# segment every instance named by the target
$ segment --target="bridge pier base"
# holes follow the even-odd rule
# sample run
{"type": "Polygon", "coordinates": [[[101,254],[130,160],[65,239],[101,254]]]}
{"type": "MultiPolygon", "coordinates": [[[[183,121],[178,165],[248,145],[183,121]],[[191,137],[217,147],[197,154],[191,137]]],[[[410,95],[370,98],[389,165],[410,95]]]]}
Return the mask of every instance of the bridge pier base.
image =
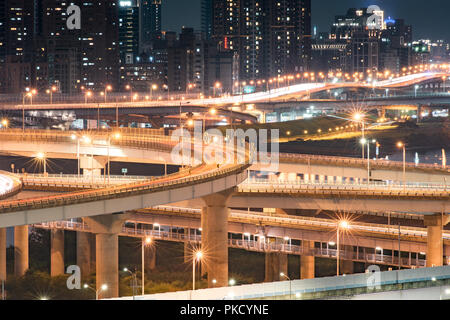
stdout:
{"type": "Polygon", "coordinates": [[[304,240],[306,241],[302,241],[303,252],[304,254],[300,256],[300,278],[303,279],[311,279],[315,278],[315,258],[312,251],[314,250],[314,241],[308,241],[304,240]]]}
{"type": "Polygon", "coordinates": [[[270,252],[265,254],[265,282],[273,282],[283,280],[285,280],[280,278],[280,273],[288,274],[288,255],[286,254],[275,252],[270,252]]]}
{"type": "Polygon", "coordinates": [[[76,237],[76,243],[77,251],[76,255],[77,263],[81,270],[81,274],[82,278],[86,278],[92,273],[91,264],[91,258],[92,234],[87,232],[77,232],[76,237]]]}
{"type": "Polygon", "coordinates": [[[101,292],[101,298],[114,298],[119,296],[119,249],[118,236],[122,229],[122,225],[130,215],[124,214],[114,214],[112,215],[105,215],[86,218],[85,219],[92,231],[96,236],[96,287],[99,288],[104,284],[108,286],[107,290],[101,292]]]}
{"type": "Polygon", "coordinates": [[[25,274],[29,267],[29,241],[28,224],[23,226],[18,226],[14,227],[14,268],[15,276],[20,277],[25,274]]]}
{"type": "Polygon", "coordinates": [[[208,258],[207,270],[208,276],[208,287],[221,287],[228,286],[228,215],[229,211],[227,203],[233,191],[229,190],[203,197],[206,206],[202,210],[201,220],[202,232],[202,250],[208,258]]]}
{"type": "Polygon", "coordinates": [[[432,267],[443,266],[443,245],[442,230],[444,226],[450,222],[450,216],[445,214],[437,214],[429,216],[428,215],[424,216],[424,224],[427,228],[427,242],[426,263],[426,267],[432,267]]]}
{"type": "Polygon", "coordinates": [[[0,283],[3,279],[5,282],[7,276],[6,269],[6,233],[7,229],[5,228],[0,228],[0,283]]]}
{"type": "Polygon", "coordinates": [[[64,264],[64,230],[53,229],[49,232],[51,232],[51,264],[50,273],[51,277],[61,275],[65,273],[64,264]]]}

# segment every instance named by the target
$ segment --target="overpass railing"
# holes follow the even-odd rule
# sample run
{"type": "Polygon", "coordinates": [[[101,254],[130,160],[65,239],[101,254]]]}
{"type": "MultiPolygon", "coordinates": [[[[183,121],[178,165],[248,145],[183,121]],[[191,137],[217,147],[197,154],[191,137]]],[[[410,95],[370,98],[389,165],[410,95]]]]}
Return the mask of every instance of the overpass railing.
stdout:
{"type": "MultiPolygon", "coordinates": [[[[228,239],[228,245],[233,248],[241,249],[249,251],[270,253],[271,252],[280,252],[295,255],[305,255],[326,258],[337,258],[337,249],[321,248],[316,248],[312,249],[303,247],[300,245],[295,245],[283,243],[269,243],[264,241],[252,240],[228,239]]],[[[123,226],[121,236],[140,237],[151,237],[157,240],[181,242],[201,242],[202,236],[169,231],[141,229],[142,228],[133,228],[123,226]]],[[[398,257],[374,253],[363,253],[358,250],[356,252],[345,249],[339,250],[340,258],[344,260],[360,261],[361,262],[394,265],[399,265],[398,257]]],[[[87,224],[82,222],[62,221],[45,223],[33,225],[36,227],[50,229],[54,228],[68,230],[77,231],[90,232],[90,228],[87,224]]],[[[401,265],[404,267],[424,267],[426,264],[426,259],[419,259],[417,254],[415,259],[411,258],[401,258],[401,265]]]]}
{"type": "MultiPolygon", "coordinates": [[[[355,158],[331,156],[313,155],[294,154],[286,153],[280,153],[279,156],[280,162],[286,161],[287,162],[297,162],[307,164],[337,164],[349,166],[355,166],[367,168],[368,161],[363,159],[355,158]]],[[[370,167],[373,169],[394,169],[403,170],[403,162],[379,159],[377,160],[370,160],[370,167]]],[[[436,164],[418,164],[407,162],[405,163],[407,171],[415,171],[418,169],[429,169],[449,173],[450,167],[436,164]]]]}
{"type": "Polygon", "coordinates": [[[4,171],[0,171],[0,200],[7,198],[16,194],[22,189],[23,184],[21,179],[17,176],[8,172],[4,171]]]}
{"type": "MultiPolygon", "coordinates": [[[[380,189],[385,190],[387,187],[389,190],[402,189],[421,190],[426,189],[440,191],[445,191],[449,190],[450,186],[445,184],[435,183],[407,182],[404,184],[399,182],[383,181],[371,181],[368,183],[363,183],[356,181],[350,181],[347,179],[341,182],[331,181],[318,181],[302,180],[298,179],[294,180],[265,179],[257,178],[249,178],[241,186],[251,185],[264,186],[276,186],[282,188],[300,188],[304,187],[306,188],[313,187],[330,186],[338,188],[355,187],[359,187],[363,189],[380,189]]],[[[450,184],[450,178],[448,183],[450,184]]]]}
{"type": "Polygon", "coordinates": [[[272,193],[275,194],[288,194],[309,195],[314,196],[321,195],[346,197],[347,196],[355,197],[357,196],[375,198],[396,198],[400,197],[404,198],[425,199],[449,199],[450,195],[445,187],[434,189],[433,188],[403,187],[388,187],[381,185],[319,185],[313,185],[303,184],[295,185],[291,184],[287,185],[269,184],[249,184],[245,183],[238,186],[239,192],[253,194],[257,193],[264,194],[272,193]]]}

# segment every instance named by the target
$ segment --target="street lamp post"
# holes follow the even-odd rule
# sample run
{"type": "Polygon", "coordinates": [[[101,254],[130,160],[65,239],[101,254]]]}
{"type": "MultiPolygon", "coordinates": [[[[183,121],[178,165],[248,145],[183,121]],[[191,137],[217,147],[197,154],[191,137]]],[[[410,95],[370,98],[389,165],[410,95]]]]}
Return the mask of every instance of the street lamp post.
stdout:
{"type": "Polygon", "coordinates": [[[48,174],[47,173],[46,166],[46,157],[45,153],[41,152],[39,152],[36,157],[38,160],[42,160],[43,162],[44,171],[44,175],[48,174]]]}
{"type": "Polygon", "coordinates": [[[131,86],[130,85],[126,85],[126,90],[130,90],[130,102],[133,102],[133,90],[131,86]]]}
{"type": "Polygon", "coordinates": [[[112,86],[111,85],[107,85],[105,88],[104,94],[105,98],[105,103],[107,103],[107,91],[111,91],[112,90],[112,86]]]}
{"type": "Polygon", "coordinates": [[[397,145],[398,148],[402,148],[403,150],[403,172],[402,176],[403,184],[403,188],[405,191],[406,185],[406,148],[404,143],[402,142],[398,142],[397,145]]]}
{"type": "Polygon", "coordinates": [[[147,245],[151,245],[152,243],[152,238],[148,237],[146,237],[142,239],[142,250],[141,257],[142,255],[141,268],[142,268],[141,273],[141,283],[142,281],[141,287],[142,291],[141,292],[143,296],[145,293],[145,246],[147,245]]]}
{"type": "Polygon", "coordinates": [[[153,84],[152,86],[151,84],[150,91],[150,99],[153,100],[153,90],[155,90],[159,87],[155,84],[153,84]]]}
{"type": "Polygon", "coordinates": [[[131,274],[133,279],[132,291],[133,293],[133,300],[135,300],[135,289],[137,285],[137,280],[135,271],[134,273],[127,268],[124,268],[123,271],[131,274]]]}
{"type": "Polygon", "coordinates": [[[362,139],[361,140],[362,147],[364,150],[364,145],[367,144],[367,184],[371,183],[370,182],[370,143],[377,143],[376,140],[369,141],[369,140],[364,138],[362,139]]]}
{"type": "Polygon", "coordinates": [[[89,289],[95,292],[96,296],[96,300],[99,300],[99,294],[102,290],[103,291],[107,290],[108,286],[106,284],[100,285],[102,286],[98,289],[97,290],[93,288],[87,284],[83,284],[85,285],[83,286],[85,289],[89,289]]]}
{"type": "Polygon", "coordinates": [[[289,296],[291,301],[292,299],[292,291],[291,280],[287,275],[282,272],[281,274],[280,272],[280,276],[286,278],[289,282],[289,293],[290,291],[289,296]]]}
{"type": "Polygon", "coordinates": [[[339,272],[340,272],[339,268],[340,262],[340,230],[343,229],[348,229],[349,227],[348,221],[342,220],[338,222],[337,227],[337,243],[336,241],[337,249],[337,276],[339,276],[339,272]]]}
{"type": "Polygon", "coordinates": [[[193,283],[192,281],[193,292],[195,289],[195,268],[197,260],[199,262],[200,262],[203,256],[203,255],[202,251],[196,251],[193,258],[193,283]]]}

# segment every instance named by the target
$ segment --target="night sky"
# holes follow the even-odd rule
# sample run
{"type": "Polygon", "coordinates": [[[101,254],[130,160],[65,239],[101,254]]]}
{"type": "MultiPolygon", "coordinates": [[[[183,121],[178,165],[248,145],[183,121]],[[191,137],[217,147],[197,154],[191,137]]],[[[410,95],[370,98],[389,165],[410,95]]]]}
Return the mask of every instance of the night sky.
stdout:
{"type": "MultiPolygon", "coordinates": [[[[448,16],[450,12],[450,0],[312,0],[312,12],[313,26],[317,24],[319,32],[328,32],[335,15],[345,14],[348,8],[353,7],[367,7],[372,4],[380,6],[384,10],[386,15],[395,18],[404,18],[408,24],[413,25],[413,34],[415,39],[422,38],[430,38],[434,40],[443,39],[450,41],[450,19],[448,16]]],[[[200,0],[163,0],[163,29],[180,32],[182,26],[194,27],[196,29],[200,29],[200,0]]]]}

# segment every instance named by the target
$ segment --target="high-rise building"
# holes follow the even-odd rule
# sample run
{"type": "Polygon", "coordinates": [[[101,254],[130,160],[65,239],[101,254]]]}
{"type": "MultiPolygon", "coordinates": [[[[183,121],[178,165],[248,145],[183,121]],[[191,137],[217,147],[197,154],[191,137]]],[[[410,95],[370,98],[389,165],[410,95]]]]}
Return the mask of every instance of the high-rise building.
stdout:
{"type": "Polygon", "coordinates": [[[74,1],[73,3],[80,7],[81,15],[81,29],[68,30],[67,25],[67,7],[72,3],[62,0],[42,0],[42,9],[39,17],[42,21],[42,31],[39,36],[43,41],[41,50],[46,50],[48,66],[48,76],[50,84],[58,84],[62,92],[71,93],[76,93],[83,87],[101,90],[107,85],[117,86],[118,78],[119,51],[117,6],[115,2],[106,0],[74,1]]]}
{"type": "Polygon", "coordinates": [[[204,35],[206,39],[210,39],[212,35],[213,23],[213,15],[212,17],[213,12],[212,7],[213,9],[213,0],[201,0],[201,30],[204,35]]]}
{"type": "Polygon", "coordinates": [[[223,49],[232,51],[238,54],[239,60],[239,80],[253,80],[306,70],[310,59],[311,33],[311,0],[214,0],[212,7],[212,18],[213,24],[212,37],[218,41],[223,49]]]}
{"type": "Polygon", "coordinates": [[[161,39],[161,25],[162,5],[161,0],[140,0],[140,41],[139,39],[141,53],[147,47],[151,45],[154,40],[161,39]]]}
{"type": "Polygon", "coordinates": [[[25,0],[4,0],[0,5],[0,91],[11,93],[22,92],[24,88],[33,84],[33,57],[34,7],[34,2],[30,3],[25,0]]]}
{"type": "Polygon", "coordinates": [[[308,68],[311,51],[311,0],[280,0],[276,1],[269,1],[270,5],[266,14],[270,18],[269,29],[269,42],[269,54],[268,58],[271,76],[304,71],[308,68]]]}
{"type": "Polygon", "coordinates": [[[118,14],[119,45],[121,64],[133,64],[139,55],[140,31],[140,9],[137,0],[130,0],[124,1],[119,1],[118,14]]]}

